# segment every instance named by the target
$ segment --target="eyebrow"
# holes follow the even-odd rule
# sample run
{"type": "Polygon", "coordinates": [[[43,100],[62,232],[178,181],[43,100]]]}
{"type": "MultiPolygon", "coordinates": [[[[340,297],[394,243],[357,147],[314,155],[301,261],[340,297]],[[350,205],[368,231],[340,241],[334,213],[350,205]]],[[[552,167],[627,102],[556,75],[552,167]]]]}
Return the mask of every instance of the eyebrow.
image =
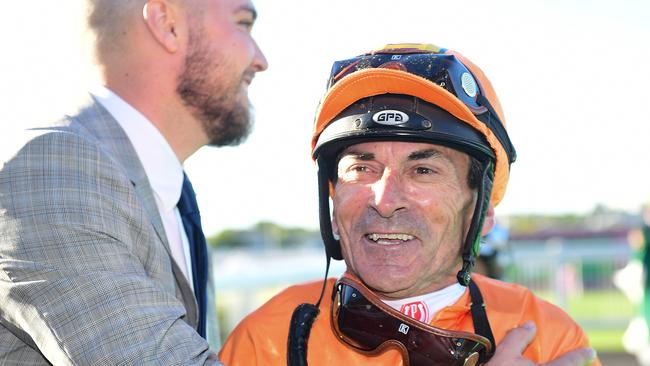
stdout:
{"type": "Polygon", "coordinates": [[[350,156],[356,159],[363,161],[369,161],[374,159],[376,154],[372,153],[365,152],[351,151],[346,151],[348,152],[344,152],[340,155],[339,160],[344,157],[350,156]]]}
{"type": "MultiPolygon", "coordinates": [[[[440,152],[432,149],[427,149],[425,150],[421,150],[410,153],[407,158],[410,161],[422,160],[434,157],[438,157],[442,155],[440,152]]],[[[375,159],[375,153],[352,151],[348,151],[341,154],[338,160],[344,157],[349,156],[356,159],[363,161],[369,161],[375,159]]]]}
{"type": "Polygon", "coordinates": [[[236,12],[243,11],[249,12],[252,16],[254,22],[256,20],[258,15],[256,10],[253,6],[249,4],[239,6],[236,10],[236,12]]]}
{"type": "Polygon", "coordinates": [[[428,149],[426,150],[422,150],[413,152],[409,154],[408,159],[410,161],[426,159],[433,157],[437,157],[442,155],[440,152],[432,149],[428,149]]]}

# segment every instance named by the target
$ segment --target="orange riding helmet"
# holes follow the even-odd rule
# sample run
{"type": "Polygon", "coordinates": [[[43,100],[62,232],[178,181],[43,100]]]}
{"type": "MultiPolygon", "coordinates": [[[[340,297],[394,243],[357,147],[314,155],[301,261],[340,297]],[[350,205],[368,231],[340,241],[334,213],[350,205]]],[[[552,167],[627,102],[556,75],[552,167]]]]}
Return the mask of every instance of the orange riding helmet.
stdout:
{"type": "Polygon", "coordinates": [[[458,281],[467,286],[475,258],[478,253],[481,227],[490,201],[496,206],[502,200],[508,180],[510,165],[516,158],[516,153],[505,129],[505,121],[499,101],[488,79],[478,67],[458,53],[431,45],[411,44],[396,44],[351,59],[335,62],[328,82],[328,89],[317,111],[312,142],[312,156],[318,162],[319,172],[321,230],[328,257],[342,259],[340,244],[332,235],[329,208],[329,193],[335,174],[336,157],[345,147],[362,142],[382,140],[416,141],[444,145],[463,151],[482,163],[482,181],[478,188],[479,196],[463,251],[463,269],[459,272],[458,281]]]}

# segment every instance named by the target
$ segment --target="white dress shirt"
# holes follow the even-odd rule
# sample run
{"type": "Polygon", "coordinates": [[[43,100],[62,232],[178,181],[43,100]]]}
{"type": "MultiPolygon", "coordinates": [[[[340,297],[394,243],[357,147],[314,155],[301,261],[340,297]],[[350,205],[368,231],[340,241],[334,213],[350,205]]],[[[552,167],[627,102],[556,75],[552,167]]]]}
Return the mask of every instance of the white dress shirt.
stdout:
{"type": "Polygon", "coordinates": [[[125,132],[133,146],[139,159],[142,164],[153,191],[157,207],[159,211],[171,251],[172,257],[181,269],[193,288],[189,242],[183,226],[177,204],[181,194],[183,179],[183,167],[167,141],[160,132],[147,118],[112,91],[102,86],[95,89],[91,94],[115,119],[125,132]]]}

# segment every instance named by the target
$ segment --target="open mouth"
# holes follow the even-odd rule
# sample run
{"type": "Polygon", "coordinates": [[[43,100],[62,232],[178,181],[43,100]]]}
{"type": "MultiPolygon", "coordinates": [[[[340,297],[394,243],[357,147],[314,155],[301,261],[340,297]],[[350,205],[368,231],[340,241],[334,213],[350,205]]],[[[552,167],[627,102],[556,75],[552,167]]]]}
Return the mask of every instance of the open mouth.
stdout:
{"type": "Polygon", "coordinates": [[[369,233],[365,235],[367,239],[378,244],[385,245],[397,245],[414,239],[416,238],[412,235],[404,233],[369,233]]]}

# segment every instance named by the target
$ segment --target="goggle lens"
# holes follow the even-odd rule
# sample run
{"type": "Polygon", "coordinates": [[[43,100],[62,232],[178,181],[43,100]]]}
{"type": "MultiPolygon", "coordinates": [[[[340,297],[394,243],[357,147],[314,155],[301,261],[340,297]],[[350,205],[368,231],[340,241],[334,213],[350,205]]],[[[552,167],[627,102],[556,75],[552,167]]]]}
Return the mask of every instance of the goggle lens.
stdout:
{"type": "Polygon", "coordinates": [[[328,85],[328,89],[346,76],[357,71],[372,68],[384,68],[405,71],[424,78],[438,85],[451,93],[463,102],[473,113],[478,114],[486,112],[486,108],[478,103],[477,98],[480,91],[477,83],[469,70],[452,55],[427,51],[417,51],[420,53],[412,53],[386,52],[378,51],[378,52],[362,55],[348,60],[338,61],[334,63],[328,85]]]}
{"type": "Polygon", "coordinates": [[[427,366],[434,365],[467,366],[476,365],[480,359],[485,359],[485,354],[492,349],[488,340],[476,334],[439,329],[409,318],[384,304],[379,299],[369,300],[372,295],[364,286],[344,277],[337,284],[334,300],[332,304],[332,319],[334,332],[342,340],[349,345],[365,353],[374,354],[382,352],[386,347],[395,347],[400,350],[407,366],[427,366]]]}

